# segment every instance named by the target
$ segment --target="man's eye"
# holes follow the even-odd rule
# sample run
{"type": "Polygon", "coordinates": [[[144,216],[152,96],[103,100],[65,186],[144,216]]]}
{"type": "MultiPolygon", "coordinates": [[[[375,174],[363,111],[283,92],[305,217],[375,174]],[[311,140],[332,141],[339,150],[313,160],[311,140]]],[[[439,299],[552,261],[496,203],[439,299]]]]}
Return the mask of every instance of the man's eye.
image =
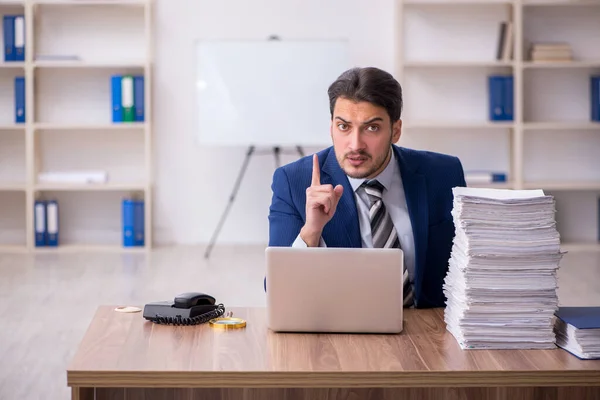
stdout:
{"type": "Polygon", "coordinates": [[[340,123],[339,125],[338,123],[338,128],[341,130],[345,130],[347,129],[347,125],[342,123],[340,123]]]}
{"type": "Polygon", "coordinates": [[[371,125],[373,126],[369,126],[368,129],[369,130],[373,132],[374,132],[378,131],[379,127],[376,125],[371,125]]]}

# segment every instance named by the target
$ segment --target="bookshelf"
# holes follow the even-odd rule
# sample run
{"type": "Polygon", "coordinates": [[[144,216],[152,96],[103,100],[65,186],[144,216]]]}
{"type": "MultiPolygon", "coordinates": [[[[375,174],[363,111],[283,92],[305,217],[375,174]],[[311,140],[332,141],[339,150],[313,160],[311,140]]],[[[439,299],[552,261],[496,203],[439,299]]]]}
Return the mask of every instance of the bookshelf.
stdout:
{"type": "Polygon", "coordinates": [[[516,189],[541,189],[557,197],[557,225],[566,249],[573,251],[600,251],[599,231],[600,164],[600,123],[590,120],[590,75],[600,75],[600,48],[597,44],[600,33],[600,0],[514,0],[504,1],[482,0],[397,0],[395,12],[396,74],[404,88],[403,141],[405,146],[454,154],[460,157],[466,171],[490,171],[507,173],[507,182],[469,185],[516,189]],[[489,121],[487,76],[494,74],[512,75],[514,80],[514,118],[510,121],[489,121]],[[529,50],[533,43],[569,43],[573,60],[559,61],[531,61],[529,50]],[[500,23],[509,20],[513,26],[513,56],[497,60],[500,23]]]}
{"type": "Polygon", "coordinates": [[[0,1],[0,15],[19,14],[25,16],[25,62],[5,62],[2,51],[0,62],[0,205],[0,252],[26,252],[45,253],[91,251],[144,252],[152,247],[152,75],[153,61],[152,0],[38,0],[0,1]],[[111,75],[144,75],[144,122],[113,123],[111,109],[111,75]],[[59,207],[59,245],[55,247],[35,247],[34,204],[37,199],[57,200],[59,207]],[[123,247],[121,200],[132,195],[144,200],[144,246],[123,247]],[[58,171],[104,171],[108,177],[106,182],[84,184],[40,181],[38,174],[58,171]],[[25,77],[26,123],[15,123],[14,79],[17,75],[25,77]]]}

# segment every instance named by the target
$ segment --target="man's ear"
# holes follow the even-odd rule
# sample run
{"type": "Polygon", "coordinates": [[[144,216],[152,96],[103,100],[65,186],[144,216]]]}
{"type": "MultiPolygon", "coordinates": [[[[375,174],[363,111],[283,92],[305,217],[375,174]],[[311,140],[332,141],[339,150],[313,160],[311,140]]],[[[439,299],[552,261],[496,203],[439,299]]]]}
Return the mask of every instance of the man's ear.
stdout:
{"type": "Polygon", "coordinates": [[[392,128],[392,143],[397,143],[400,138],[401,134],[402,122],[402,120],[400,119],[393,123],[392,128]]]}

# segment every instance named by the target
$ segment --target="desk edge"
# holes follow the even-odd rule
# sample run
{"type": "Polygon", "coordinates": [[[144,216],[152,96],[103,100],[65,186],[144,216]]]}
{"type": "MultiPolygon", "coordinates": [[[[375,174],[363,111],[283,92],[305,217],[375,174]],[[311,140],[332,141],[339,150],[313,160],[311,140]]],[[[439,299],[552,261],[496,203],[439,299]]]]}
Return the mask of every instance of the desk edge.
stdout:
{"type": "Polygon", "coordinates": [[[67,371],[67,384],[71,387],[132,387],[175,388],[284,388],[288,387],[307,388],[346,388],[419,387],[519,387],[600,386],[600,370],[579,370],[573,371],[557,370],[553,371],[415,371],[381,372],[316,372],[312,371],[302,372],[279,371],[275,372],[224,372],[138,371],[134,372],[124,371],[67,371]]]}

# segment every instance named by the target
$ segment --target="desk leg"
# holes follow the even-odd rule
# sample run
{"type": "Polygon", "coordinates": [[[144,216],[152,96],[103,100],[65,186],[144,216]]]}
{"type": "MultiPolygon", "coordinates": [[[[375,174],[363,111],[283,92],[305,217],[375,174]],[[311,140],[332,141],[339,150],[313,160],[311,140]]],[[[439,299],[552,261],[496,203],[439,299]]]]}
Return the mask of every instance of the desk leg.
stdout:
{"type": "Polygon", "coordinates": [[[185,400],[195,399],[228,400],[232,399],[247,400],[345,400],[349,399],[360,400],[364,399],[393,400],[435,400],[454,399],[501,400],[573,400],[577,399],[594,400],[600,400],[600,386],[594,387],[530,387],[454,388],[308,388],[232,388],[228,389],[176,388],[127,388],[123,389],[107,388],[97,388],[95,400],[185,400]]]}
{"type": "Polygon", "coordinates": [[[72,400],[94,400],[94,389],[92,388],[72,387],[72,400]]]}

